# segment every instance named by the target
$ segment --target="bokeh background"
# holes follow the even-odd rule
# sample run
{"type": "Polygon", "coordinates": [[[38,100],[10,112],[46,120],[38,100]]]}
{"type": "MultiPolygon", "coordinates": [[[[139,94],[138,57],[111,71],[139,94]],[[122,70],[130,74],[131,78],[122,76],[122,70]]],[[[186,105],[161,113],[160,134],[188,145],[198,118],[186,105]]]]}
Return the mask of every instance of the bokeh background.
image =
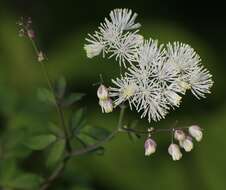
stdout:
{"type": "MultiPolygon", "coordinates": [[[[71,160],[64,174],[51,189],[80,190],[116,190],[159,189],[188,190],[192,189],[207,190],[225,190],[226,166],[226,103],[225,99],[226,91],[225,83],[226,57],[225,45],[226,41],[226,29],[225,6],[216,1],[181,1],[107,0],[92,0],[82,1],[78,0],[50,1],[7,0],[0,2],[0,155],[0,176],[11,175],[13,170],[19,170],[47,175],[49,171],[45,169],[44,164],[45,155],[41,152],[30,152],[20,145],[24,137],[20,129],[25,128],[34,132],[45,129],[49,120],[57,120],[53,109],[39,102],[37,98],[37,88],[46,86],[41,70],[35,59],[35,55],[28,41],[19,37],[16,23],[21,16],[31,16],[37,35],[37,40],[41,48],[47,54],[49,61],[48,67],[53,80],[63,75],[68,79],[68,91],[83,92],[87,94],[83,101],[71,108],[74,110],[82,106],[87,107],[87,116],[90,123],[105,127],[111,130],[116,127],[118,112],[110,114],[102,114],[98,105],[96,94],[96,87],[92,84],[99,81],[99,74],[102,73],[106,84],[110,84],[110,79],[118,75],[119,69],[115,61],[101,58],[87,59],[83,47],[87,33],[92,33],[103,19],[113,8],[130,8],[139,14],[137,21],[142,23],[141,34],[147,38],[151,37],[165,43],[172,41],[180,41],[190,44],[200,55],[204,64],[213,75],[214,83],[211,94],[199,101],[188,92],[184,98],[182,106],[168,115],[165,120],[150,124],[144,119],[139,121],[138,126],[143,129],[150,125],[161,128],[171,127],[177,119],[179,127],[194,124],[198,124],[205,129],[203,142],[195,144],[194,150],[190,153],[184,153],[183,159],[177,162],[172,161],[167,152],[167,148],[170,142],[170,134],[155,135],[158,146],[157,152],[152,157],[145,157],[143,148],[144,138],[131,141],[126,134],[121,134],[116,137],[105,146],[105,155],[90,154],[71,160]]],[[[134,112],[127,110],[125,122],[130,122],[140,117],[134,112]]],[[[9,190],[17,188],[3,187],[9,190]]]]}

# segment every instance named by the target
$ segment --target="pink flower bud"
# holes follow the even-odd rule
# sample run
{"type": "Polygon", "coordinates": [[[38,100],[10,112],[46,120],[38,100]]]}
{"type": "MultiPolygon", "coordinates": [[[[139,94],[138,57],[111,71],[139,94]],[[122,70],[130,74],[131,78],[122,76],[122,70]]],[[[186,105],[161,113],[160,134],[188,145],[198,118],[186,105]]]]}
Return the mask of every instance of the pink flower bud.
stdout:
{"type": "Polygon", "coordinates": [[[155,141],[153,139],[149,138],[145,141],[144,147],[145,149],[145,156],[149,156],[154,153],[155,153],[157,145],[155,141]]]}
{"type": "Polygon", "coordinates": [[[188,136],[184,139],[186,140],[180,141],[180,145],[183,149],[184,147],[184,149],[186,152],[190,152],[193,148],[194,146],[192,141],[192,137],[188,136]]]}
{"type": "Polygon", "coordinates": [[[100,100],[104,100],[108,99],[108,90],[105,86],[101,84],[98,89],[97,91],[97,95],[100,100]]]}
{"type": "Polygon", "coordinates": [[[109,113],[113,111],[113,104],[111,99],[109,98],[105,100],[99,100],[99,104],[101,107],[103,113],[109,113]]]}
{"type": "Polygon", "coordinates": [[[177,129],[178,130],[175,130],[174,134],[174,138],[179,141],[183,141],[186,137],[185,133],[181,130],[177,129]]]}
{"type": "Polygon", "coordinates": [[[199,141],[198,142],[202,140],[203,135],[202,130],[199,126],[195,125],[193,125],[189,127],[189,134],[197,140],[195,141],[199,141]]]}
{"type": "Polygon", "coordinates": [[[27,36],[31,39],[34,39],[35,37],[35,32],[31,29],[30,28],[27,32],[27,36]]]}
{"type": "Polygon", "coordinates": [[[177,144],[173,144],[173,143],[169,146],[168,151],[168,153],[171,155],[173,160],[176,161],[181,159],[182,158],[182,154],[178,145],[177,144]]]}

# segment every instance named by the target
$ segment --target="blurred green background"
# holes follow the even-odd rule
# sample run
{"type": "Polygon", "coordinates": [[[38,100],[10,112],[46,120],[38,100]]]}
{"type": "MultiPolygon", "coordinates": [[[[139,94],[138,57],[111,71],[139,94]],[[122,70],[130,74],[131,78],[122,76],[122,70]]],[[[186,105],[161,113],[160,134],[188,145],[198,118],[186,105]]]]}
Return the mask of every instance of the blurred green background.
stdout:
{"type": "MultiPolygon", "coordinates": [[[[158,146],[157,152],[152,157],[145,157],[143,147],[144,139],[132,141],[124,134],[120,134],[107,144],[105,154],[101,156],[92,154],[73,159],[69,164],[64,174],[51,189],[80,190],[124,190],[151,189],[188,190],[192,189],[207,190],[224,190],[226,185],[226,149],[226,103],[225,99],[226,91],[225,82],[226,56],[225,45],[226,21],[224,12],[226,7],[216,1],[209,3],[200,1],[144,1],[128,0],[82,1],[78,0],[64,1],[39,1],[17,0],[0,1],[0,166],[0,177],[10,175],[15,170],[38,173],[42,175],[45,168],[43,161],[45,157],[43,152],[30,152],[21,145],[24,137],[20,129],[25,128],[33,133],[44,130],[49,120],[56,120],[55,111],[37,100],[37,88],[46,86],[40,67],[36,62],[34,53],[28,41],[19,38],[16,23],[21,16],[31,16],[36,30],[38,43],[47,54],[49,61],[48,67],[53,80],[63,75],[68,79],[68,91],[83,92],[87,94],[83,101],[72,107],[73,111],[84,104],[87,108],[87,116],[89,122],[99,126],[103,126],[111,130],[116,127],[118,112],[110,114],[102,114],[96,97],[96,86],[91,85],[99,80],[99,73],[103,74],[106,84],[110,84],[110,79],[118,75],[119,70],[116,61],[101,58],[87,59],[83,47],[87,33],[92,33],[103,19],[113,8],[130,8],[139,14],[137,21],[142,23],[141,33],[147,38],[151,37],[165,43],[169,41],[181,41],[190,44],[200,55],[204,64],[213,75],[214,83],[211,94],[199,101],[189,93],[184,97],[182,106],[168,115],[165,120],[155,123],[148,124],[146,119],[140,120],[138,126],[143,129],[148,126],[163,127],[170,127],[177,119],[180,127],[191,124],[197,124],[204,128],[204,138],[202,142],[197,144],[191,154],[184,153],[182,161],[173,162],[167,152],[170,141],[169,134],[155,135],[158,146]]],[[[127,110],[125,123],[140,118],[135,112],[127,110]]],[[[12,177],[16,180],[16,176],[12,177]]]]}

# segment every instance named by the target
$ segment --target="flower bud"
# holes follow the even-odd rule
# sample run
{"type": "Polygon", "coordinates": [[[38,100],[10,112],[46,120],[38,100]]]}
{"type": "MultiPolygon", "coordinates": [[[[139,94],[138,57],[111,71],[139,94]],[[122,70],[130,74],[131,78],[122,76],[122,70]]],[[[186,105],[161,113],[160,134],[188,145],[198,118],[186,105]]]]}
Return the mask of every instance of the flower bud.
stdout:
{"type": "Polygon", "coordinates": [[[174,138],[179,141],[181,141],[185,140],[186,136],[184,132],[181,130],[175,130],[174,134],[174,138]]]}
{"type": "Polygon", "coordinates": [[[98,89],[97,91],[97,95],[100,100],[104,100],[108,99],[108,90],[105,86],[101,84],[98,89]]]}
{"type": "Polygon", "coordinates": [[[30,30],[27,30],[27,35],[30,39],[34,39],[35,37],[35,33],[32,29],[28,29],[30,30]]]}
{"type": "Polygon", "coordinates": [[[109,98],[105,100],[99,100],[99,104],[101,107],[103,113],[109,113],[113,111],[113,104],[111,99],[109,98]]]}
{"type": "Polygon", "coordinates": [[[173,142],[170,146],[169,145],[168,152],[172,157],[172,158],[174,161],[179,160],[182,158],[182,154],[178,145],[177,144],[173,144],[173,142]]]}
{"type": "Polygon", "coordinates": [[[40,62],[44,61],[45,58],[41,50],[38,54],[38,61],[40,62]]]}
{"type": "Polygon", "coordinates": [[[149,138],[145,141],[144,147],[145,149],[145,156],[149,156],[155,152],[156,150],[157,145],[155,141],[153,139],[149,138]]]}
{"type": "Polygon", "coordinates": [[[193,148],[194,146],[192,141],[192,137],[188,136],[184,139],[186,140],[180,141],[180,145],[183,149],[184,147],[184,149],[186,152],[190,152],[193,148]]]}
{"type": "Polygon", "coordinates": [[[86,44],[84,47],[85,50],[88,58],[92,58],[99,55],[103,49],[105,47],[100,43],[96,42],[95,44],[86,44]]]}
{"type": "Polygon", "coordinates": [[[189,127],[189,134],[197,140],[195,141],[199,141],[198,142],[202,140],[203,135],[202,131],[200,127],[196,125],[193,125],[189,127]]]}

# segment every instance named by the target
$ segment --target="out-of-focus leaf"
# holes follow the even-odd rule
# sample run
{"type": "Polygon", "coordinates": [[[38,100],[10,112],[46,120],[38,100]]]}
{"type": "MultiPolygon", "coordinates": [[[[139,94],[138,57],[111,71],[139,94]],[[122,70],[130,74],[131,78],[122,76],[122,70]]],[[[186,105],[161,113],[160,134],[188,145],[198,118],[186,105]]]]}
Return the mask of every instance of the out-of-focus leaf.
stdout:
{"type": "Polygon", "coordinates": [[[56,140],[56,136],[51,134],[47,134],[43,135],[35,136],[29,138],[24,144],[28,147],[33,150],[41,150],[45,148],[55,141],[56,140]]]}
{"type": "Polygon", "coordinates": [[[62,139],[53,144],[49,152],[46,164],[48,165],[46,166],[52,166],[58,162],[61,158],[63,154],[65,147],[65,141],[66,140],[62,139]]]}
{"type": "Polygon", "coordinates": [[[8,183],[8,181],[14,177],[18,172],[17,170],[16,163],[14,160],[10,159],[5,159],[7,160],[0,160],[0,185],[4,185],[8,183]]]}
{"type": "Polygon", "coordinates": [[[65,98],[62,102],[62,106],[66,106],[65,107],[69,106],[82,99],[85,95],[84,93],[74,93],[70,94],[67,98],[66,96],[65,98]]]}
{"type": "Polygon", "coordinates": [[[34,190],[38,188],[43,181],[43,180],[40,176],[33,174],[21,174],[17,176],[9,182],[8,186],[12,188],[15,188],[27,190],[32,190],[30,189],[34,190]]]}
{"type": "Polygon", "coordinates": [[[58,126],[55,124],[50,122],[48,126],[49,131],[57,136],[61,137],[65,136],[63,134],[63,130],[58,126]]]}
{"type": "Polygon", "coordinates": [[[66,89],[66,81],[64,77],[60,77],[56,83],[56,87],[55,88],[57,97],[60,98],[62,98],[64,96],[66,89]]]}
{"type": "Polygon", "coordinates": [[[84,108],[80,108],[80,109],[76,111],[73,115],[71,119],[71,129],[75,135],[79,134],[81,129],[86,125],[85,110],[84,108]]]}
{"type": "Polygon", "coordinates": [[[55,99],[53,93],[49,90],[45,88],[41,88],[37,90],[39,91],[38,92],[37,94],[39,99],[43,102],[51,104],[55,104],[55,99]]]}
{"type": "Polygon", "coordinates": [[[104,139],[108,136],[109,136],[111,132],[104,128],[98,127],[90,126],[86,128],[81,132],[84,134],[94,139],[95,140],[100,141],[104,139]]]}

